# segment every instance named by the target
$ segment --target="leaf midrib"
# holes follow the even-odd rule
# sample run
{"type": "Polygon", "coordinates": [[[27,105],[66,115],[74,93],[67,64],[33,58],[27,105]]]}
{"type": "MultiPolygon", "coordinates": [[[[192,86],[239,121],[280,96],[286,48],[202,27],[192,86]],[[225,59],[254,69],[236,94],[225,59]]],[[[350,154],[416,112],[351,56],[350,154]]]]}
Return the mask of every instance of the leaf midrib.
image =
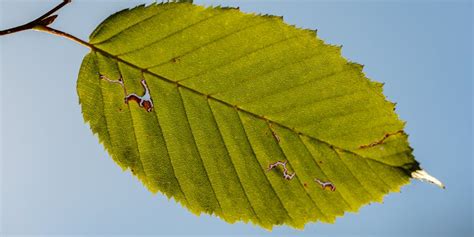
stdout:
{"type": "Polygon", "coordinates": [[[197,90],[182,84],[178,81],[175,81],[150,71],[146,68],[141,68],[141,67],[97,47],[93,44],[89,43],[89,46],[92,51],[96,51],[101,53],[108,57],[109,57],[128,65],[141,71],[144,73],[147,73],[158,78],[165,82],[169,83],[190,91],[191,92],[205,97],[211,99],[224,105],[242,112],[247,114],[258,119],[265,121],[269,123],[275,124],[283,128],[287,129],[296,134],[310,138],[327,145],[337,153],[336,149],[347,152],[362,158],[369,159],[376,162],[392,167],[401,169],[405,170],[401,167],[391,165],[370,157],[366,157],[347,149],[337,146],[313,136],[297,130],[288,126],[273,120],[266,118],[255,113],[244,109],[225,101],[215,97],[209,94],[206,94],[197,90]]]}

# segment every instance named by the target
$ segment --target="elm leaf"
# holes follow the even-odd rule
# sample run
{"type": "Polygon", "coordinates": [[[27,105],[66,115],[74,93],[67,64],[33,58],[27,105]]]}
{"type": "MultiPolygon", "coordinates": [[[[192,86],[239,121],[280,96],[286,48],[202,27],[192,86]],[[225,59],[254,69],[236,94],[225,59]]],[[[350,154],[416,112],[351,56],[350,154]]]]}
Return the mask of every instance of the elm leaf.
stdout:
{"type": "Polygon", "coordinates": [[[394,104],[386,100],[382,92],[382,84],[366,79],[360,64],[350,62],[342,57],[340,47],[327,44],[317,38],[315,31],[302,29],[286,24],[281,17],[244,13],[234,8],[199,6],[184,2],[178,3],[167,3],[143,5],[113,14],[97,27],[90,37],[91,50],[84,59],[80,71],[77,87],[84,118],[116,163],[125,170],[129,168],[152,193],[160,192],[182,204],[192,212],[213,214],[231,223],[238,221],[251,222],[268,229],[283,224],[302,229],[306,223],[317,221],[332,223],[347,211],[355,212],[363,205],[374,201],[381,202],[384,195],[390,192],[397,191],[413,177],[441,184],[422,170],[413,156],[404,131],[404,124],[394,111],[394,104]]]}

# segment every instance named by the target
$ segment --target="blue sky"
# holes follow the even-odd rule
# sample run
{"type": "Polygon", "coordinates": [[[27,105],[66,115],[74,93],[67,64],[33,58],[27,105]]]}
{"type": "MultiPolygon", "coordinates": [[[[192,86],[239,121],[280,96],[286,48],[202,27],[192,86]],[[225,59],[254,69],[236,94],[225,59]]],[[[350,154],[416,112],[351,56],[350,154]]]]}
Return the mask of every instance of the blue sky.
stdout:
{"type": "MultiPolygon", "coordinates": [[[[76,80],[80,64],[88,49],[73,42],[40,32],[28,31],[0,38],[0,66],[1,178],[0,234],[9,235],[126,235],[151,234],[155,235],[216,236],[271,236],[473,236],[472,116],[473,90],[472,32],[473,10],[471,1],[263,1],[242,1],[195,1],[199,4],[240,6],[242,11],[283,15],[287,22],[306,28],[318,29],[318,36],[330,44],[343,44],[343,55],[347,58],[365,65],[364,72],[371,78],[385,83],[385,93],[391,101],[397,102],[397,112],[407,123],[406,130],[416,158],[425,169],[445,183],[448,189],[442,190],[432,185],[415,181],[403,188],[402,192],[387,196],[383,204],[374,204],[362,208],[359,213],[349,213],[332,225],[317,223],[309,224],[303,232],[286,227],[278,227],[271,233],[250,224],[229,224],[217,218],[204,215],[197,217],[179,205],[160,195],[152,195],[128,172],[123,172],[109,157],[82,119],[76,91],[76,80]]],[[[100,22],[111,14],[124,8],[151,1],[123,1],[75,1],[60,11],[60,15],[53,26],[85,39],[100,22]]],[[[59,1],[24,1],[0,0],[0,28],[15,26],[39,16],[59,1]]]]}

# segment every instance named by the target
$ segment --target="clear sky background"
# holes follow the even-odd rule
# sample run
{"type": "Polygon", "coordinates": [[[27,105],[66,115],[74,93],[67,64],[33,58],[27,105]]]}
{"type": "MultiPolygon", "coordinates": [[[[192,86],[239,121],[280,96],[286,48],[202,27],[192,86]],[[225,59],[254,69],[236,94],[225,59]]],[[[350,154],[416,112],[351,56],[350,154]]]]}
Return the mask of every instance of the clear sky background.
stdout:
{"type": "MultiPolygon", "coordinates": [[[[344,57],[365,65],[365,73],[371,78],[385,83],[385,93],[391,101],[398,102],[397,111],[402,119],[408,121],[406,129],[416,158],[425,169],[445,183],[448,189],[442,190],[432,185],[415,181],[403,188],[401,192],[386,196],[384,204],[373,204],[362,208],[359,213],[348,213],[333,224],[309,223],[303,232],[286,227],[278,227],[269,232],[250,224],[229,224],[215,217],[204,215],[197,217],[184,208],[160,195],[152,195],[128,172],[123,172],[109,157],[83,121],[76,91],[76,79],[82,59],[89,49],[70,41],[41,32],[28,31],[0,38],[1,134],[1,178],[0,235],[110,235],[149,235],[291,236],[473,236],[473,145],[472,141],[473,77],[473,7],[471,1],[293,1],[252,1],[223,2],[195,1],[199,4],[216,4],[240,6],[243,11],[283,15],[286,22],[307,28],[317,28],[319,37],[332,44],[342,44],[344,57]]],[[[85,39],[100,22],[111,14],[124,8],[152,1],[97,1],[77,0],[60,11],[60,15],[53,26],[85,39]]],[[[39,16],[60,1],[26,1],[0,0],[0,28],[16,26],[39,16]]]]}

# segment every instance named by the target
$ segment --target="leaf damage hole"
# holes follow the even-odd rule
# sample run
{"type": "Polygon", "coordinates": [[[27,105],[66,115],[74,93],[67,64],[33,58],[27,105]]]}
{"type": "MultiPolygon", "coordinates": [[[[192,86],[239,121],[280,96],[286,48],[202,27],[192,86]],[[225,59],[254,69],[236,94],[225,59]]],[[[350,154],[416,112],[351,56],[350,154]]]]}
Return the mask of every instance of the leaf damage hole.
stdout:
{"type": "Polygon", "coordinates": [[[328,181],[327,182],[321,181],[322,180],[316,178],[316,179],[313,180],[322,186],[320,187],[324,190],[336,191],[334,190],[336,190],[336,186],[332,183],[328,181]]]}
{"type": "Polygon", "coordinates": [[[283,167],[283,175],[284,179],[289,180],[291,180],[295,175],[295,173],[290,174],[288,171],[287,166],[286,168],[287,161],[277,161],[277,162],[270,164],[267,170],[268,171],[273,170],[271,169],[275,168],[280,165],[283,167]]]}
{"type": "Polygon", "coordinates": [[[142,78],[141,83],[145,91],[143,96],[138,96],[138,95],[134,93],[128,94],[125,98],[125,103],[129,104],[127,103],[130,101],[134,101],[138,103],[140,107],[144,108],[147,112],[151,112],[152,111],[154,106],[151,97],[148,86],[147,85],[145,79],[143,79],[142,78]]]}
{"type": "Polygon", "coordinates": [[[116,80],[112,80],[105,76],[106,75],[99,74],[99,78],[106,81],[110,83],[115,83],[121,85],[121,86],[123,89],[125,94],[127,94],[125,86],[122,78],[121,77],[116,80]]]}
{"type": "Polygon", "coordinates": [[[125,86],[122,77],[116,80],[112,80],[105,76],[101,74],[99,74],[100,78],[101,79],[106,81],[110,83],[115,83],[120,85],[123,89],[125,95],[124,100],[124,102],[128,105],[129,101],[133,101],[137,102],[140,107],[144,108],[147,112],[151,112],[153,110],[154,106],[150,93],[149,89],[145,80],[146,79],[142,79],[140,82],[144,90],[144,94],[142,96],[136,95],[138,94],[132,93],[128,94],[125,86]]]}

